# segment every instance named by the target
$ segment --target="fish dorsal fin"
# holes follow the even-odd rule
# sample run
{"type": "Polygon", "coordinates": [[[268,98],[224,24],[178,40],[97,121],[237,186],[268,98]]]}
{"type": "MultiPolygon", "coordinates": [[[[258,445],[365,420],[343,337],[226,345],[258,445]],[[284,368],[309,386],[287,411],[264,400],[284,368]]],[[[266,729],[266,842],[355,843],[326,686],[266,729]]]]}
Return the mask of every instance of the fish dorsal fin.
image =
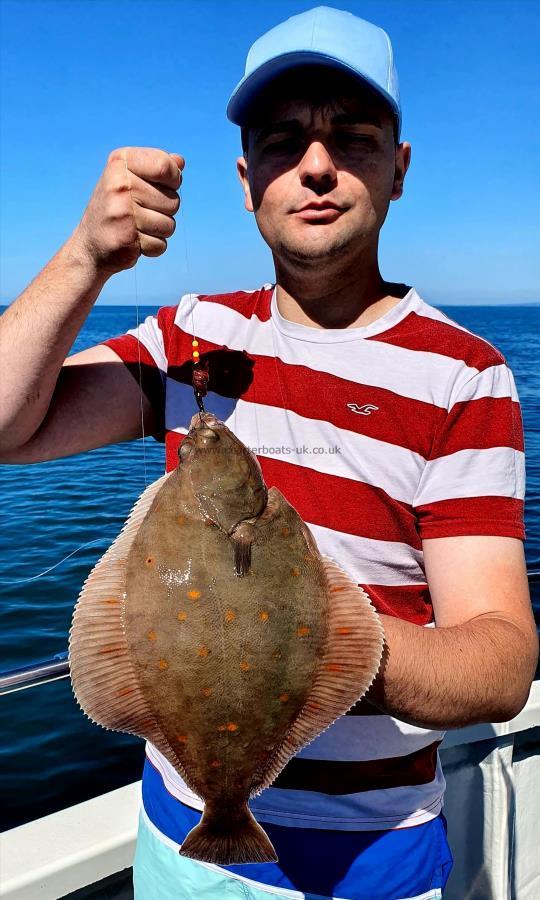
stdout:
{"type": "Polygon", "coordinates": [[[321,556],[326,578],[328,603],[328,631],[324,654],[315,675],[313,686],[301,711],[269,763],[255,773],[250,796],[254,797],[270,786],[291,758],[349,710],[366,692],[375,678],[381,663],[384,639],[383,626],[366,592],[330,557],[321,556]]]}
{"type": "Polygon", "coordinates": [[[149,740],[182,773],[189,785],[189,779],[151,711],[138,683],[130,658],[123,626],[123,614],[126,597],[126,572],[127,558],[140,527],[158,494],[173,473],[166,474],[146,488],[134,506],[119,535],[91,571],[82,588],[74,612],[69,638],[69,653],[72,687],[77,702],[92,721],[108,729],[131,733],[149,740]]]}

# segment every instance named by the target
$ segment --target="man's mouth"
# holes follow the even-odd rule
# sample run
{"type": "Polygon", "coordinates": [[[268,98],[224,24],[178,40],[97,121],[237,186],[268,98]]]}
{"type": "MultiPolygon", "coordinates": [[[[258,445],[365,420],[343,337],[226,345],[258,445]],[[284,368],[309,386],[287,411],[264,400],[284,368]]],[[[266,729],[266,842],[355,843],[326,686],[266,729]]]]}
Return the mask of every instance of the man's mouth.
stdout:
{"type": "Polygon", "coordinates": [[[294,213],[305,221],[320,222],[324,223],[334,221],[344,212],[344,208],[328,201],[320,203],[312,202],[303,207],[294,213]]]}

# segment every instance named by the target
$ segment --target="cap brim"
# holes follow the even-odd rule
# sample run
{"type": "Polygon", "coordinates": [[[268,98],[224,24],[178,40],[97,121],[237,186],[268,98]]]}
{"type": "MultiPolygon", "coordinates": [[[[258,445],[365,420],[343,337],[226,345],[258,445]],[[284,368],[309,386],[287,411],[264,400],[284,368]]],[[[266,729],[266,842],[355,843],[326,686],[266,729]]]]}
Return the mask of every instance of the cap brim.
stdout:
{"type": "Polygon", "coordinates": [[[315,64],[339,69],[355,76],[373,89],[390,107],[398,122],[398,137],[401,126],[401,111],[393,98],[361,70],[329,55],[313,51],[298,51],[287,53],[272,59],[260,66],[252,73],[241,80],[234,90],[229,100],[227,108],[227,117],[234,123],[240,126],[247,124],[249,111],[258,94],[275,78],[286,70],[304,65],[315,64]]]}

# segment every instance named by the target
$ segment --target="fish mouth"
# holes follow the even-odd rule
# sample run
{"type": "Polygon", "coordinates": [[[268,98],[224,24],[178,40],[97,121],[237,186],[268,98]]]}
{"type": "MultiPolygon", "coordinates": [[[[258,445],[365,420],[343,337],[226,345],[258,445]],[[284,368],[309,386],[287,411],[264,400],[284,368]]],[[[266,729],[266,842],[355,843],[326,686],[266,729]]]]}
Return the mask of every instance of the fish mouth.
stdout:
{"type": "Polygon", "coordinates": [[[191,433],[202,427],[210,427],[218,425],[220,420],[212,413],[204,411],[205,412],[197,412],[192,418],[190,422],[189,433],[191,433]]]}
{"type": "Polygon", "coordinates": [[[191,454],[194,451],[207,449],[208,441],[218,441],[220,437],[220,433],[223,429],[227,430],[223,424],[213,413],[202,411],[196,413],[191,419],[188,432],[182,440],[179,451],[180,458],[185,461],[191,454]]]}

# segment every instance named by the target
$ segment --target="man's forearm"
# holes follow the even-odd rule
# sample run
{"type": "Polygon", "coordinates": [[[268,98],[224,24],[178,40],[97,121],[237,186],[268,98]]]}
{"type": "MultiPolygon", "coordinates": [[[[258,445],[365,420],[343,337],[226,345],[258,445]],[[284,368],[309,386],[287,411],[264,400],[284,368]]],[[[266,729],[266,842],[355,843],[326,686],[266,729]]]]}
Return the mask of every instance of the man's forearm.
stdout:
{"type": "Polygon", "coordinates": [[[381,670],[367,696],[368,700],[388,714],[421,727],[442,729],[459,727],[476,722],[505,721],[516,715],[526,702],[537,659],[536,639],[505,619],[491,616],[479,616],[462,625],[446,628],[425,628],[388,616],[381,616],[385,632],[385,648],[381,670]]]}
{"type": "Polygon", "coordinates": [[[47,412],[60,370],[89,312],[109,276],[96,269],[88,255],[79,248],[75,233],[0,318],[0,451],[14,449],[25,444],[40,426],[47,412]]]}

